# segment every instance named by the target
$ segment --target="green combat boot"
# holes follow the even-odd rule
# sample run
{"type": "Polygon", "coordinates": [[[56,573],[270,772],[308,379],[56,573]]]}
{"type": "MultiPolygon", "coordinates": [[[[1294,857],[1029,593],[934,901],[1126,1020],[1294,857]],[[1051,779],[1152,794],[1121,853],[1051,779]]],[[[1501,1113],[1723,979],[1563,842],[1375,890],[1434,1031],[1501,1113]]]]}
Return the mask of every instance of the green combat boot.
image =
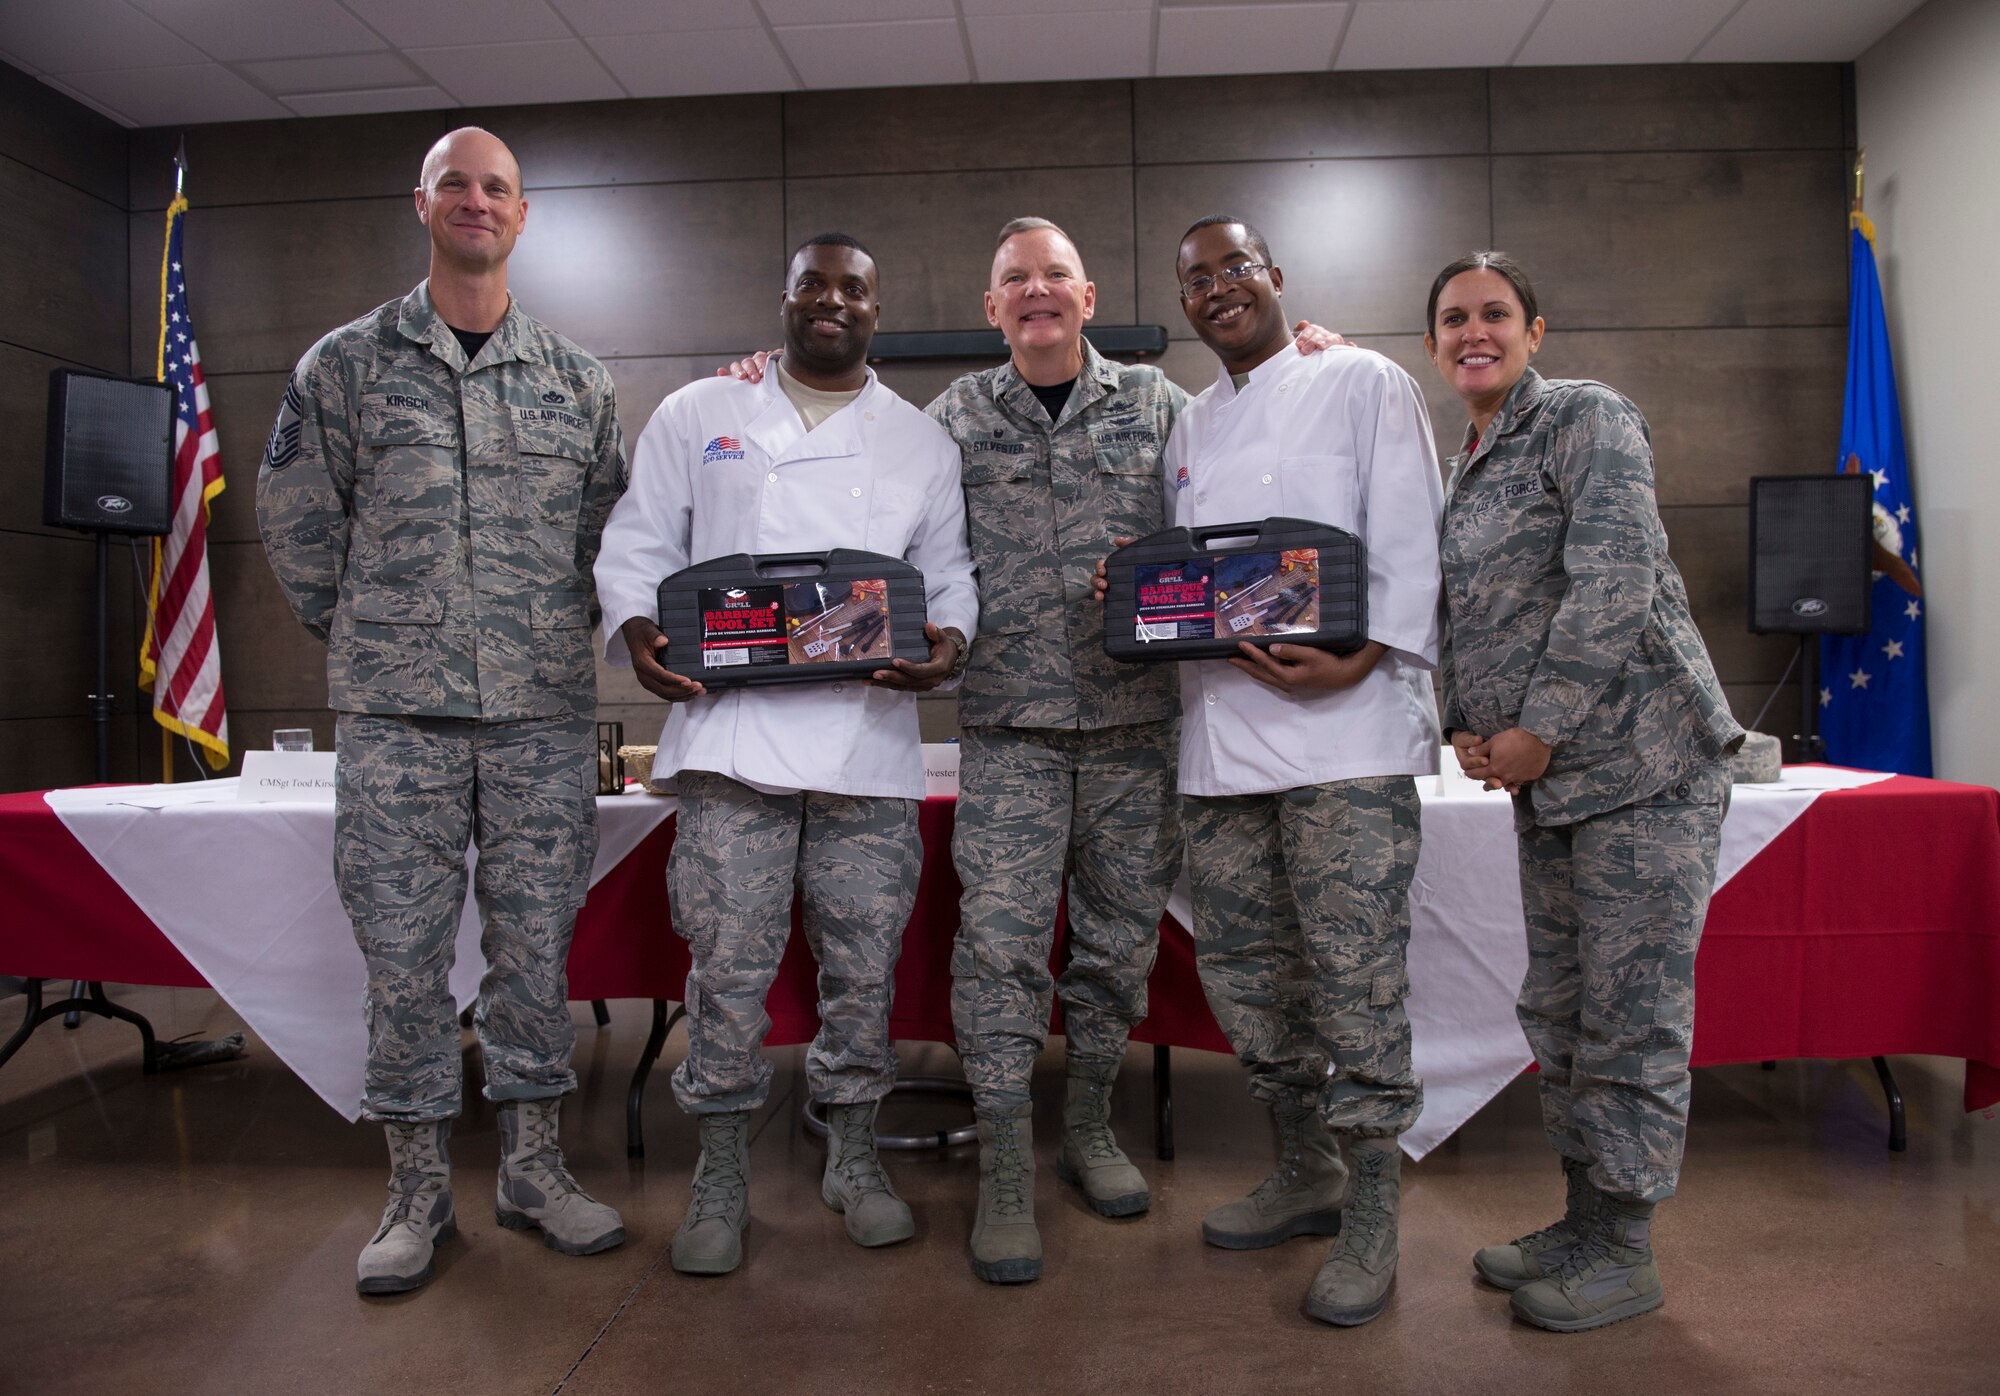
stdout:
{"type": "Polygon", "coordinates": [[[1334,1236],[1341,1228],[1340,1207],[1350,1174],[1342,1163],[1336,1138],[1318,1118],[1316,1106],[1288,1102],[1271,1107],[1280,1145],[1277,1168],[1246,1197],[1209,1210],[1202,1224],[1203,1237],[1209,1244],[1228,1249],[1257,1249],[1273,1246],[1300,1235],[1334,1236]]]}
{"type": "Polygon", "coordinates": [[[1567,1184],[1566,1212],[1559,1221],[1507,1244],[1482,1247],[1475,1255],[1473,1264],[1479,1276],[1492,1286],[1510,1291],[1553,1272],[1575,1247],[1582,1235],[1588,1230],[1597,1194],[1588,1181],[1589,1164],[1565,1157],[1562,1162],[1567,1184]]]}
{"type": "Polygon", "coordinates": [[[546,1247],[566,1255],[589,1255],[612,1249],[626,1240],[618,1211],[589,1197],[569,1174],[557,1142],[560,1097],[502,1103],[497,1112],[502,1146],[496,1200],[496,1219],[503,1228],[520,1231],[539,1230],[546,1247]]]}
{"type": "Polygon", "coordinates": [[[415,1123],[384,1123],[392,1164],[389,1199],[376,1232],[360,1253],[357,1264],[357,1292],[366,1295],[401,1293],[421,1287],[433,1276],[435,1244],[451,1239],[456,1231],[449,1177],[448,1141],[451,1123],[449,1119],[415,1123]]]}
{"type": "Polygon", "coordinates": [[[742,1236],[748,1225],[749,1111],[699,1115],[700,1153],[696,1163],[690,1207],[671,1244],[671,1264],[676,1271],[691,1274],[723,1274],[734,1270],[742,1260],[742,1236]]]}
{"type": "Polygon", "coordinates": [[[1067,1055],[1067,1081],[1064,1114],[1064,1131],[1056,1166],[1059,1179],[1080,1187],[1090,1209],[1107,1218],[1141,1214],[1149,1209],[1152,1195],[1144,1178],[1117,1144],[1110,1125],[1110,1096],[1121,1062],[1119,1058],[1084,1057],[1072,1052],[1067,1055]]]}
{"type": "Polygon", "coordinates": [[[1572,1333],[1599,1328],[1659,1308],[1665,1298],[1650,1246],[1650,1221],[1655,1206],[1599,1193],[1588,1229],[1565,1259],[1549,1274],[1515,1289],[1510,1302],[1516,1316],[1533,1325],[1555,1332],[1572,1333]]]}
{"type": "Polygon", "coordinates": [[[880,1102],[828,1105],[828,1156],[822,1184],[822,1198],[828,1207],[844,1215],[846,1230],[853,1242],[864,1247],[880,1247],[910,1239],[915,1231],[911,1210],[895,1191],[879,1158],[873,1130],[880,1102]]]}
{"type": "Polygon", "coordinates": [[[1340,1326],[1358,1326],[1376,1317],[1385,1305],[1395,1276],[1397,1262],[1401,1152],[1394,1138],[1353,1140],[1349,1153],[1354,1176],[1352,1197],[1345,1211],[1340,1237],[1310,1287],[1305,1309],[1312,1318],[1340,1326]]]}
{"type": "Polygon", "coordinates": [[[1034,1218],[1034,1188],[1031,1105],[1024,1103],[1000,1115],[976,1115],[980,1159],[979,1198],[970,1243],[972,1270],[978,1278],[991,1283],[1020,1283],[1038,1280],[1042,1273],[1042,1249],[1034,1218]]]}

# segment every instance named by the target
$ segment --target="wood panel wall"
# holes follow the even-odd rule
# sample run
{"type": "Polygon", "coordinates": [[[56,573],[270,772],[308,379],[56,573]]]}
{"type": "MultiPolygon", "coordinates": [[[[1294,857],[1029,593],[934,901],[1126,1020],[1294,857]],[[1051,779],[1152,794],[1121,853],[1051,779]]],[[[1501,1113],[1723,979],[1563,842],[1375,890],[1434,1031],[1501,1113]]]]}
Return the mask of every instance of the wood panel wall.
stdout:
{"type": "MultiPolygon", "coordinates": [[[[229,477],[210,536],[225,674],[237,747],[266,744],[272,726],[312,725],[330,742],[321,647],[292,624],[257,543],[251,483],[287,369],[320,333],[406,291],[423,273],[427,248],[408,196],[424,149],[446,127],[471,120],[497,131],[521,156],[531,205],[512,280],[524,307],[605,359],[618,382],[628,442],[667,393],[747,349],[776,343],[782,265],[797,240],[836,227],[868,242],[881,263],[885,329],[977,327],[994,228],[1013,215],[1036,212],[1065,224],[1083,249],[1105,323],[1160,322],[1173,339],[1162,365],[1191,391],[1213,379],[1214,363],[1179,313],[1172,264],[1179,232],[1196,217],[1225,208],[1261,224],[1287,274],[1288,306],[1393,357],[1423,385],[1442,447],[1455,447],[1463,418],[1421,353],[1423,297],[1438,265],[1478,246],[1511,250],[1535,272],[1550,332],[1540,363],[1550,375],[1598,377],[1634,397],[1653,424],[1667,531],[1733,704],[1747,720],[1784,670],[1792,647],[1744,628],[1748,477],[1827,469],[1837,439],[1845,346],[1844,192],[1851,105],[1847,67],[1795,65],[1368,73],[809,93],[253,123],[189,128],[188,280],[229,477]]],[[[149,362],[157,308],[157,245],[178,131],[140,131],[130,137],[128,209],[130,362],[149,362]]],[[[649,741],[660,714],[624,672],[602,673],[603,714],[649,741]]],[[[920,405],[967,364],[886,369],[884,379],[920,405]]],[[[10,518],[0,565],[9,592],[37,568],[10,518]]],[[[1789,732],[1797,700],[1781,694],[1767,727],[1789,732]]],[[[926,731],[950,731],[949,703],[930,703],[926,731]]]]}

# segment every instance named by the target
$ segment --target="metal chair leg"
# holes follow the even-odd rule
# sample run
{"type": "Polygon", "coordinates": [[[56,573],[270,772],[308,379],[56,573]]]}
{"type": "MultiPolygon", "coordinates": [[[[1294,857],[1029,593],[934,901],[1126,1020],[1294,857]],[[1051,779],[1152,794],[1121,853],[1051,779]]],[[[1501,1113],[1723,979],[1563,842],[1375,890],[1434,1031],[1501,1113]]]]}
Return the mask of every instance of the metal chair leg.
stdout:
{"type": "Polygon", "coordinates": [[[601,1029],[609,1026],[611,1021],[607,1003],[602,999],[593,999],[590,1001],[596,1026],[601,1029]]]}
{"type": "Polygon", "coordinates": [[[1153,1071],[1156,1124],[1156,1157],[1163,1161],[1172,1161],[1175,1156],[1170,1048],[1163,1044],[1156,1044],[1154,1048],[1153,1071]]]}
{"type": "Polygon", "coordinates": [[[673,1025],[686,1015],[685,1004],[676,1004],[669,1016],[666,1000],[654,998],[652,1027],[634,1072],[627,1095],[627,1158],[642,1159],[644,1155],[642,1108],[645,1088],[651,1071],[661,1053],[673,1025]]]}
{"type": "Polygon", "coordinates": [[[1886,1057],[1877,1055],[1872,1059],[1886,1098],[1890,1122],[1888,1149],[1893,1152],[1905,1152],[1907,1148],[1906,1117],[1903,1097],[1886,1057]]]}

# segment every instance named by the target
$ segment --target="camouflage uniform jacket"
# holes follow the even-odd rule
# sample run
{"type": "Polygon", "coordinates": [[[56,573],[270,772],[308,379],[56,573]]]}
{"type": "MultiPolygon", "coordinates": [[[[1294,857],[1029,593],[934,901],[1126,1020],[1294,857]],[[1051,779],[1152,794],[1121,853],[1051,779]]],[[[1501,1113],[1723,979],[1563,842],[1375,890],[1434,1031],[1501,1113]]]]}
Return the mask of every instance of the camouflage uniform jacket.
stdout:
{"type": "Polygon", "coordinates": [[[299,621],[328,643],[329,705],[340,711],[508,720],[592,712],[595,704],[592,568],[607,515],[627,482],[612,381],[599,362],[513,305],[471,364],[431,301],[427,284],[328,335],[305,354],[293,374],[257,480],[258,515],[270,563],[299,621]]]}
{"type": "Polygon", "coordinates": [[[1442,660],[1446,727],[1487,735],[1518,725],[1554,748],[1546,773],[1529,788],[1533,819],[1539,825],[1565,824],[1645,799],[1740,746],[1744,732],[1730,714],[1669,551],[1656,504],[1649,428],[1633,403],[1601,384],[1587,381],[1546,381],[1530,368],[1513,388],[1485,434],[1450,461],[1441,549],[1448,625],[1442,660]]]}
{"type": "Polygon", "coordinates": [[[961,447],[969,541],[981,584],[978,635],[957,697],[962,724],[1088,730],[1171,718],[1179,712],[1173,665],[1129,666],[1112,661],[1103,651],[1101,611],[1092,603],[1091,576],[1117,536],[1143,536],[1164,527],[1159,462],[1170,428],[1188,397],[1156,368],[1107,361],[1085,340],[1083,366],[1069,400],[1054,424],[1011,363],[959,378],[926,409],[961,447]]]}

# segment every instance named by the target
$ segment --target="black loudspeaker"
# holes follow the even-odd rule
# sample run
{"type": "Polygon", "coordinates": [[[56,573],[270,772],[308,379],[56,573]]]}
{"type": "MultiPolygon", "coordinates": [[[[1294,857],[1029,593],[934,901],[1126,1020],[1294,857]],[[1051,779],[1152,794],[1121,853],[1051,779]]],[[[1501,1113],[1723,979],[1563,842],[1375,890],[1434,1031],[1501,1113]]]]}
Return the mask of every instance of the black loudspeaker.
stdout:
{"type": "Polygon", "coordinates": [[[162,535],[170,531],[174,458],[175,411],[174,390],[165,384],[58,369],[51,373],[46,444],[43,520],[48,525],[140,535],[162,535]]]}
{"type": "Polygon", "coordinates": [[[1866,632],[1870,625],[1874,480],[1869,474],[1832,475],[1759,477],[1751,478],[1749,629],[1754,633],[1829,634],[1866,632]]]}

